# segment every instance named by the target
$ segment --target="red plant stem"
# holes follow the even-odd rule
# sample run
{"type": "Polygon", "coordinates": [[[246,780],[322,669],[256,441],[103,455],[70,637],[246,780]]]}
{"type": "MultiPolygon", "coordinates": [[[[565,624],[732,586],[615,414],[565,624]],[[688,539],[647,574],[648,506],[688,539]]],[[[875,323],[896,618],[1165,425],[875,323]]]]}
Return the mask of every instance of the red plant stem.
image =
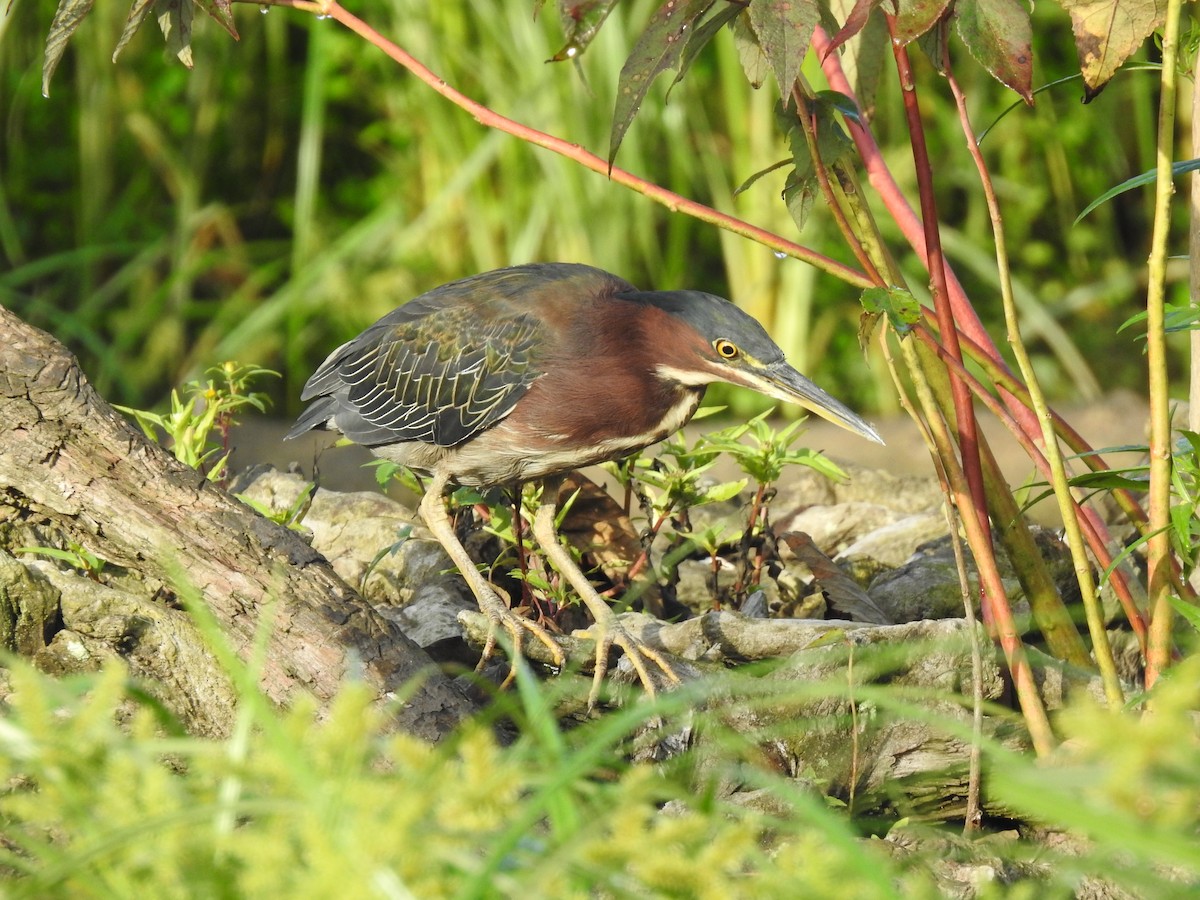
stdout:
{"type": "Polygon", "coordinates": [[[680,195],[614,166],[578,145],[535,129],[499,114],[452,87],[421,62],[336,2],[312,2],[308,0],[236,0],[264,6],[280,6],[330,17],[377,48],[449,101],[472,115],[480,124],[512,135],[526,142],[559,154],[621,185],[637,192],[675,212],[679,212],[758,242],[775,251],[805,262],[849,284],[864,288],[873,286],[871,280],[862,272],[757,226],[680,195]]]}
{"type": "MultiPolygon", "coordinates": [[[[950,302],[946,267],[941,244],[932,172],[911,64],[905,46],[895,38],[895,17],[888,15],[887,19],[902,95],[912,150],[921,206],[927,265],[931,279],[931,291],[944,345],[951,358],[961,364],[962,356],[953,310],[950,302]]],[[[955,412],[962,465],[969,489],[974,511],[979,520],[981,532],[988,535],[986,498],[979,449],[978,424],[974,415],[970,388],[960,379],[951,373],[950,382],[955,412]]],[[[990,621],[997,612],[984,605],[985,623],[990,621]]],[[[990,598],[998,603],[1001,598],[990,598]]]]}
{"type": "MultiPolygon", "coordinates": [[[[1042,475],[1050,480],[1050,466],[1042,451],[1020,427],[1008,410],[960,363],[950,358],[945,349],[926,328],[918,326],[914,333],[940,357],[947,366],[971,388],[984,404],[1010,431],[1042,475]]],[[[1108,550],[1108,531],[1099,529],[1089,514],[1091,512],[1072,499],[1074,510],[1079,517],[1088,544],[1101,568],[1107,568],[1112,564],[1113,556],[1108,550]]],[[[1114,590],[1133,629],[1144,650],[1147,626],[1121,571],[1113,570],[1111,577],[1114,590]]]]}
{"type": "MultiPolygon", "coordinates": [[[[926,245],[922,223],[894,179],[865,120],[847,118],[846,123],[868,176],[868,180],[913,249],[928,268],[926,245]]],[[[988,357],[1007,370],[1007,364],[981,322],[953,271],[946,268],[946,283],[948,295],[958,329],[974,341],[988,357]]],[[[836,52],[830,52],[831,41],[822,28],[816,27],[811,44],[818,55],[829,87],[848,96],[857,104],[857,98],[841,66],[836,52]]],[[[1040,435],[1040,426],[1033,411],[1005,395],[1006,403],[1022,428],[1032,436],[1040,435]]]]}

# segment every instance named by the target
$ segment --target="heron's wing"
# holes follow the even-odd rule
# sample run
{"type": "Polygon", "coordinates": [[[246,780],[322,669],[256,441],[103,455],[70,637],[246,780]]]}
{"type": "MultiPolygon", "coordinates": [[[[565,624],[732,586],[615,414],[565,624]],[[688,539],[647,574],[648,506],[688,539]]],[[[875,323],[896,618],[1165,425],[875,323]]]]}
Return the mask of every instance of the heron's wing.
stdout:
{"type": "Polygon", "coordinates": [[[428,307],[417,299],[377,323],[353,341],[337,349],[306,384],[301,399],[318,399],[297,424],[298,429],[311,418],[310,427],[330,421],[349,438],[366,446],[417,440],[446,447],[461,444],[506,417],[541,372],[533,360],[542,328],[537,318],[521,312],[495,316],[496,310],[462,305],[428,307]]]}

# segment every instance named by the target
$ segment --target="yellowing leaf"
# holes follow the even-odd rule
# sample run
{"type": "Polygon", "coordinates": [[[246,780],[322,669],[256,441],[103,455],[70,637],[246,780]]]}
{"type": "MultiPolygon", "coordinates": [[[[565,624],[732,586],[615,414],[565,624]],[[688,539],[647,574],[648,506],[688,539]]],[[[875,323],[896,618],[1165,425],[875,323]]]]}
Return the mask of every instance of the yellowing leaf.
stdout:
{"type": "Polygon", "coordinates": [[[191,35],[194,6],[192,0],[155,0],[154,10],[168,49],[189,69],[193,66],[191,35]]]}
{"type": "Polygon", "coordinates": [[[1123,62],[1134,52],[1153,31],[1165,22],[1167,0],[1058,0],[1059,4],[1070,14],[1082,73],[1090,97],[1095,95],[1110,79],[1123,62]]]}

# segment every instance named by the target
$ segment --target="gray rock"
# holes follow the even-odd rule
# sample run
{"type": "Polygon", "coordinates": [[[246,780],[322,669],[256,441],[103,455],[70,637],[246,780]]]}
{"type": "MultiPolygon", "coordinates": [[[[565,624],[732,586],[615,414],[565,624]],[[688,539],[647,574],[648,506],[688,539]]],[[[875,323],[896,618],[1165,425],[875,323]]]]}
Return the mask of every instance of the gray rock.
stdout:
{"type": "MultiPolygon", "coordinates": [[[[317,489],[301,524],[311,532],[312,547],[326,557],[340,577],[362,594],[381,614],[399,624],[416,643],[427,649],[446,640],[461,640],[462,630],[457,621],[458,612],[477,609],[476,602],[441,546],[426,529],[414,511],[381,493],[364,491],[343,493],[317,489]]],[[[298,475],[266,469],[238,491],[273,510],[290,509],[309,483],[298,475]]]]}

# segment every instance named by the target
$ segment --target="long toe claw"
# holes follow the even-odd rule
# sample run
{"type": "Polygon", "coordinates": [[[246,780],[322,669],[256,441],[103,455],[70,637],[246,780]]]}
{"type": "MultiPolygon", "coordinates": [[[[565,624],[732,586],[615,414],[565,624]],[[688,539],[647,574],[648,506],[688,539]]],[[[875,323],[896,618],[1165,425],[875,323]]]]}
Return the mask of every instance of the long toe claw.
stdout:
{"type": "Polygon", "coordinates": [[[566,665],[566,656],[561,647],[539,623],[514,613],[496,594],[492,593],[490,597],[480,599],[480,608],[489,621],[489,630],[476,672],[480,671],[494,652],[497,627],[503,627],[508,633],[512,642],[512,663],[509,674],[501,686],[506,687],[512,682],[520,659],[524,656],[523,643],[526,632],[533,635],[549,649],[554,665],[561,669],[566,665]]]}
{"type": "Polygon", "coordinates": [[[596,643],[595,668],[592,687],[588,699],[588,710],[594,709],[598,703],[604,678],[608,670],[609,653],[612,646],[620,647],[634,668],[648,696],[654,699],[663,681],[669,686],[680,685],[682,680],[667,656],[660,651],[629,633],[608,608],[603,607],[607,615],[601,614],[590,630],[596,643]]]}

